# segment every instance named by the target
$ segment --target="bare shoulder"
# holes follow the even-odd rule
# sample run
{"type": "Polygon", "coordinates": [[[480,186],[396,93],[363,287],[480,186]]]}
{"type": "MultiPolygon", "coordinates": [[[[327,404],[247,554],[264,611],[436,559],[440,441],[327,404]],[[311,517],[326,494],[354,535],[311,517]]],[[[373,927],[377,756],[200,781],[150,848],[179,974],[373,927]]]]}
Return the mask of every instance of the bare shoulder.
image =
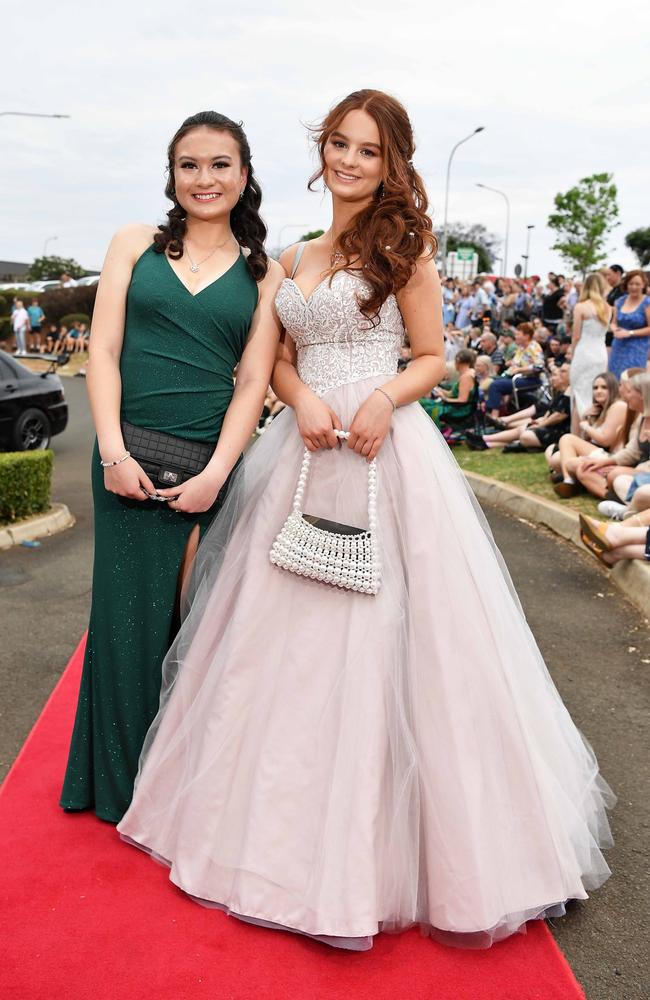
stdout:
{"type": "Polygon", "coordinates": [[[281,283],[286,276],[285,270],[279,262],[272,258],[268,258],[268,269],[266,274],[259,284],[260,292],[260,299],[267,296],[274,296],[281,283]]]}
{"type": "Polygon", "coordinates": [[[414,271],[406,285],[398,294],[398,299],[409,297],[414,293],[419,293],[423,291],[435,292],[440,293],[440,280],[438,271],[433,257],[428,255],[424,255],[417,260],[414,271]]]}
{"type": "Polygon", "coordinates": [[[276,287],[284,278],[286,276],[284,267],[277,261],[273,258],[268,258],[268,270],[261,284],[267,284],[276,287]]]}
{"type": "Polygon", "coordinates": [[[136,223],[126,225],[117,230],[111,241],[110,251],[131,259],[134,263],[138,258],[153,242],[154,235],[158,228],[147,224],[136,223]]]}

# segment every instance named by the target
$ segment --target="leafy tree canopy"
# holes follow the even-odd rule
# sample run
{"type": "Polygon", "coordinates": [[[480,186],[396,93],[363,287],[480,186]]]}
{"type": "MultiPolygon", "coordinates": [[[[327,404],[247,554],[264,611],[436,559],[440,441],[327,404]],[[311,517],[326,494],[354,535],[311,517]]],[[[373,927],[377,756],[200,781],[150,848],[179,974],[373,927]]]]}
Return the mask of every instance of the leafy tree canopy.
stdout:
{"type": "Polygon", "coordinates": [[[62,273],[67,273],[73,278],[79,278],[85,275],[85,270],[77,261],[56,256],[43,256],[35,259],[31,265],[27,273],[27,279],[30,281],[51,280],[58,279],[62,273]]]}
{"type": "Polygon", "coordinates": [[[567,263],[584,274],[601,264],[605,258],[605,245],[609,234],[618,223],[617,188],[610,173],[600,173],[581,179],[576,186],[563,193],[558,193],[555,198],[555,212],[548,217],[548,227],[556,231],[557,237],[552,249],[558,250],[567,263]]]}
{"type": "Polygon", "coordinates": [[[627,234],[625,238],[625,243],[627,247],[633,251],[637,258],[641,268],[647,268],[650,264],[650,227],[639,228],[627,234]]]}
{"type": "Polygon", "coordinates": [[[305,234],[300,237],[300,242],[306,242],[322,236],[325,230],[319,229],[317,230],[311,231],[305,234]]]}
{"type": "MultiPolygon", "coordinates": [[[[501,241],[496,235],[488,231],[483,224],[468,224],[457,222],[448,225],[447,246],[447,252],[454,251],[460,246],[472,246],[478,255],[478,272],[492,272],[498,249],[501,241]]],[[[437,234],[440,241],[442,234],[437,234]]]]}

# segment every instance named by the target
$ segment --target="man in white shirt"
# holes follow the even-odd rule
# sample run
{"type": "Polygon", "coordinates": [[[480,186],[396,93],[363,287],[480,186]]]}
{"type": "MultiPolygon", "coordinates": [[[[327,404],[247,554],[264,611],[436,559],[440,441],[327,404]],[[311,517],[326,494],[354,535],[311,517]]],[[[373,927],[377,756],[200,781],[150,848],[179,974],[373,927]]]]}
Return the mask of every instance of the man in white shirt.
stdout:
{"type": "Polygon", "coordinates": [[[68,274],[64,272],[60,277],[60,283],[62,288],[68,288],[77,287],[77,282],[68,274]]]}
{"type": "Polygon", "coordinates": [[[472,314],[472,318],[475,323],[480,320],[484,313],[490,306],[489,296],[483,285],[483,281],[477,280],[474,284],[473,288],[475,296],[475,302],[472,314]]]}
{"type": "Polygon", "coordinates": [[[11,317],[12,328],[16,339],[16,356],[26,356],[26,337],[31,328],[30,324],[29,315],[23,304],[22,300],[16,300],[15,307],[11,317]]]}

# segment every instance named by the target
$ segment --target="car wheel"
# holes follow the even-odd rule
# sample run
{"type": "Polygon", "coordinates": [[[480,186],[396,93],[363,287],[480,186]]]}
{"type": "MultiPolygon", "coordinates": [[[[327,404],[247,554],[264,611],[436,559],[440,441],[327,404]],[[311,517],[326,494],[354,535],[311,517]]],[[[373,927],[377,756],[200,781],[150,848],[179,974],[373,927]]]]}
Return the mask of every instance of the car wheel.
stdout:
{"type": "Polygon", "coordinates": [[[20,451],[35,450],[43,450],[49,447],[51,436],[51,424],[45,413],[35,408],[29,408],[22,413],[17,420],[13,430],[15,448],[20,451]]]}

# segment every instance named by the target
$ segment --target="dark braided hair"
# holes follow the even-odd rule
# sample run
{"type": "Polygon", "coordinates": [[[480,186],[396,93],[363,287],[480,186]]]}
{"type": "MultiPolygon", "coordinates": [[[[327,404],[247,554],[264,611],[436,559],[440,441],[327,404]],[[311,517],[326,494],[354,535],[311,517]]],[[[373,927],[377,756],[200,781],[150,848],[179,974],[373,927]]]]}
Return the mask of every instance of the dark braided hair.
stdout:
{"type": "Polygon", "coordinates": [[[174,135],[168,146],[168,178],[164,194],[174,204],[167,214],[168,223],[161,223],[154,237],[154,250],[159,253],[167,253],[174,261],[183,257],[183,242],[186,232],[186,214],[176,197],[174,175],[174,163],[177,144],[187,133],[196,128],[206,127],[231,133],[239,148],[242,165],[249,170],[243,196],[232,209],[230,216],[231,229],[239,244],[251,250],[246,259],[248,268],[255,281],[261,281],[267,273],[269,263],[264,247],[267,229],[259,214],[262,196],[261,189],[254,175],[248,141],[241,125],[214,111],[204,111],[187,118],[174,135]]]}

